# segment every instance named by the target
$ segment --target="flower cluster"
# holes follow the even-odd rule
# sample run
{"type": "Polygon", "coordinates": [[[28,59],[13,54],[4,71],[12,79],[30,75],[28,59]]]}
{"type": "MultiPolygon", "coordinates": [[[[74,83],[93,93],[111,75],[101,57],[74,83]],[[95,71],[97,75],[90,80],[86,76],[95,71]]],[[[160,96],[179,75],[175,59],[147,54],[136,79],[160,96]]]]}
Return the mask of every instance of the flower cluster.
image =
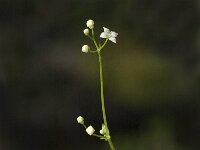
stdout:
{"type": "Polygon", "coordinates": [[[91,50],[89,46],[87,45],[83,45],[82,48],[82,52],[86,53],[91,52],[97,52],[101,50],[105,45],[107,42],[107,40],[113,41],[111,42],[116,43],[116,38],[118,35],[119,34],[113,31],[110,31],[108,28],[104,27],[103,28],[104,31],[100,34],[100,38],[102,38],[106,39],[106,40],[101,47],[101,44],[98,45],[95,39],[94,34],[94,21],[90,19],[90,21],[89,19],[86,23],[86,26],[89,27],[83,30],[84,35],[89,37],[92,41],[93,40],[94,43],[96,47],[96,50],[95,51],[91,50]],[[90,31],[91,29],[92,34],[91,36],[90,31]]]}
{"type": "MultiPolygon", "coordinates": [[[[78,116],[80,117],[77,117],[77,122],[85,127],[85,129],[87,133],[87,134],[91,136],[92,135],[97,135],[93,133],[96,131],[95,130],[90,124],[88,127],[87,127],[84,122],[84,118],[82,116],[78,116]]],[[[100,130],[100,134],[104,136],[101,136],[103,137],[99,136],[100,137],[102,138],[100,139],[106,139],[106,135],[107,131],[105,126],[106,125],[102,124],[102,129],[100,130]]]]}

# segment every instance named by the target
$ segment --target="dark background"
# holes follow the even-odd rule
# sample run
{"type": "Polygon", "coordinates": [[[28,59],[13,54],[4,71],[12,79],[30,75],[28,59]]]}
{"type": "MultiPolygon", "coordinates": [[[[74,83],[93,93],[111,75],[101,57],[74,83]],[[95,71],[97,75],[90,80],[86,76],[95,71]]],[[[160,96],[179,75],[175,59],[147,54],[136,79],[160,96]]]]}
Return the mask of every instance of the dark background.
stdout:
{"type": "Polygon", "coordinates": [[[7,150],[97,150],[108,149],[108,145],[103,141],[88,136],[82,127],[76,122],[76,118],[80,115],[84,116],[87,125],[93,125],[98,133],[102,122],[99,87],[98,64],[97,55],[81,53],[82,44],[88,44],[92,47],[91,43],[84,35],[82,31],[86,26],[86,21],[92,18],[95,22],[95,32],[97,36],[103,31],[102,27],[104,26],[119,33],[116,44],[109,42],[103,51],[103,59],[106,105],[109,125],[114,143],[118,150],[200,150],[200,61],[200,0],[80,0],[0,0],[0,150],[7,150]]]}

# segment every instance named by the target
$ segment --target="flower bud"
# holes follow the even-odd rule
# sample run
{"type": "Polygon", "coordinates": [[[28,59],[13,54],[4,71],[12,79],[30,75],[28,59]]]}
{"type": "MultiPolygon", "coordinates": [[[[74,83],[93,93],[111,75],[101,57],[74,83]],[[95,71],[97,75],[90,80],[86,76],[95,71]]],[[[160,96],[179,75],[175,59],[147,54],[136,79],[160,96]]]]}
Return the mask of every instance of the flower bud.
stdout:
{"type": "Polygon", "coordinates": [[[100,130],[100,134],[105,135],[106,133],[106,128],[104,124],[102,124],[102,129],[100,130]]]}
{"type": "Polygon", "coordinates": [[[84,29],[83,31],[86,36],[90,35],[89,34],[89,29],[84,29]]]}
{"type": "Polygon", "coordinates": [[[89,52],[90,48],[88,45],[83,45],[82,48],[82,52],[87,53],[89,52]]]}
{"type": "Polygon", "coordinates": [[[84,124],[84,118],[81,116],[80,115],[77,119],[77,122],[80,124],[84,124]]]}
{"type": "Polygon", "coordinates": [[[93,29],[94,27],[94,21],[92,20],[88,20],[86,24],[88,28],[93,29]]]}
{"type": "Polygon", "coordinates": [[[90,125],[87,129],[86,127],[86,132],[91,136],[95,131],[95,129],[90,125]]]}

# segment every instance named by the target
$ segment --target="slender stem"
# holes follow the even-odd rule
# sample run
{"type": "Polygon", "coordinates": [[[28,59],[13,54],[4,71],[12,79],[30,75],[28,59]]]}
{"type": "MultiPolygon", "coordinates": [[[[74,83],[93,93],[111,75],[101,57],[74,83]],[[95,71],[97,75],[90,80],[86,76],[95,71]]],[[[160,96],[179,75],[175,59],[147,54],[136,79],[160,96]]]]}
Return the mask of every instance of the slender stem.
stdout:
{"type": "Polygon", "coordinates": [[[96,134],[91,134],[94,136],[99,138],[104,139],[104,136],[96,134]]]}
{"type": "Polygon", "coordinates": [[[115,148],[113,144],[111,139],[109,139],[108,142],[111,149],[111,150],[115,150],[115,148]]]}
{"type": "Polygon", "coordinates": [[[97,52],[97,50],[93,51],[95,50],[91,50],[88,52],[95,53],[97,52]]]}
{"type": "MultiPolygon", "coordinates": [[[[106,133],[109,137],[110,135],[107,122],[106,115],[104,97],[104,91],[103,87],[104,89],[103,82],[103,76],[102,65],[101,52],[99,49],[98,54],[99,62],[100,78],[101,93],[101,97],[102,111],[104,124],[107,132],[108,133],[106,133]]],[[[109,138],[108,141],[109,145],[111,149],[111,150],[115,150],[115,148],[112,142],[111,138],[109,138]]],[[[108,41],[106,40],[103,46],[105,46],[105,43],[108,41]]]]}
{"type": "Polygon", "coordinates": [[[103,79],[102,64],[101,55],[100,51],[98,51],[99,65],[100,77],[100,81],[101,93],[101,97],[102,111],[104,124],[107,130],[108,130],[108,126],[106,116],[105,106],[104,97],[104,91],[103,87],[104,89],[103,83],[103,79]]]}
{"type": "Polygon", "coordinates": [[[92,31],[92,39],[97,49],[98,49],[98,47],[97,43],[95,39],[94,32],[93,28],[92,31]]]}
{"type": "Polygon", "coordinates": [[[100,48],[99,50],[103,49],[106,44],[108,40],[107,38],[104,43],[100,48]]]}
{"type": "Polygon", "coordinates": [[[83,125],[86,130],[87,127],[84,123],[83,125]]]}

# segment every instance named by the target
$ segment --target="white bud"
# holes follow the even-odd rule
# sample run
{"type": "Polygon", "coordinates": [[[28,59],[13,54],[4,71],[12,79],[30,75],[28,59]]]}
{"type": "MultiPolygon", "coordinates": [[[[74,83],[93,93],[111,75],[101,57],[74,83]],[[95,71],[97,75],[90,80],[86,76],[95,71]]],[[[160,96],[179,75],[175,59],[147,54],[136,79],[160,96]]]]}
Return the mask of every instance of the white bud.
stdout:
{"type": "Polygon", "coordinates": [[[86,24],[88,28],[93,29],[94,27],[94,21],[92,20],[88,20],[86,24]]]}
{"type": "Polygon", "coordinates": [[[80,115],[77,119],[77,122],[80,124],[84,124],[84,118],[81,116],[80,115]]]}
{"type": "Polygon", "coordinates": [[[89,52],[90,48],[88,45],[83,45],[82,48],[82,52],[87,53],[89,52]]]}
{"type": "Polygon", "coordinates": [[[95,129],[90,125],[87,129],[86,127],[86,132],[91,136],[95,131],[95,129]]]}
{"type": "Polygon", "coordinates": [[[86,36],[90,35],[89,34],[89,29],[84,29],[83,31],[86,36]]]}
{"type": "Polygon", "coordinates": [[[106,128],[104,124],[102,124],[102,129],[100,130],[100,134],[105,135],[106,133],[106,128]]]}

